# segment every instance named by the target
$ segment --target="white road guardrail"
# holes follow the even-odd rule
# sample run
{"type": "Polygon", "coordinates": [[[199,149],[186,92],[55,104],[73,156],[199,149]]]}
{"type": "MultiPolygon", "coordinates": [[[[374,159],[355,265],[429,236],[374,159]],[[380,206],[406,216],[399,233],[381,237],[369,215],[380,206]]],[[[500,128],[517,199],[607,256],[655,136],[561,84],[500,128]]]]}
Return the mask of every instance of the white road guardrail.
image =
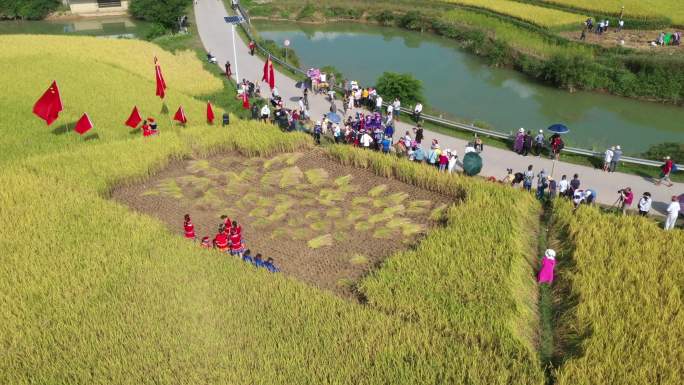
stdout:
{"type": "MultiPolygon", "coordinates": [[[[512,141],[515,138],[509,134],[497,131],[490,130],[466,124],[451,121],[435,116],[425,114],[421,114],[421,119],[429,122],[456,129],[471,132],[490,137],[512,141]]],[[[239,24],[248,37],[256,43],[257,48],[265,54],[270,56],[273,61],[295,73],[306,75],[305,71],[281,60],[256,42],[250,30],[243,25],[245,24],[239,24]]],[[[627,163],[655,167],[659,167],[664,163],[661,161],[657,161],[627,156],[622,156],[621,161],[627,163]]],[[[565,147],[562,152],[596,158],[603,159],[604,154],[585,149],[570,147],[565,147]]],[[[242,15],[249,25],[249,18],[242,8],[243,7],[239,7],[242,15]]],[[[402,107],[401,111],[412,115],[413,111],[402,107]]],[[[678,170],[684,170],[684,164],[677,164],[678,170]]],[[[335,86],[336,89],[343,91],[340,87],[335,86]]],[[[387,102],[382,104],[386,106],[387,102]]]]}

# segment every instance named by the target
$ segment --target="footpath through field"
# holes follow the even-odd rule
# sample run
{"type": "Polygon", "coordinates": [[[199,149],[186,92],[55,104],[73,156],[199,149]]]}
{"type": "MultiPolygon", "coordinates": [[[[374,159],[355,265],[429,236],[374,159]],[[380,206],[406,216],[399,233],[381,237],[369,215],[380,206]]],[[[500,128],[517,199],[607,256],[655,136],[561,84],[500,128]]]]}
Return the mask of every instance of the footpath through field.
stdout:
{"type": "MultiPolygon", "coordinates": [[[[264,60],[257,56],[250,56],[246,43],[237,35],[235,39],[238,63],[234,63],[231,26],[223,20],[228,14],[222,0],[196,0],[194,7],[199,34],[205,48],[217,58],[219,66],[223,67],[226,61],[231,61],[234,76],[237,68],[241,80],[245,78],[253,82],[262,78],[264,60]]],[[[684,183],[675,183],[673,187],[655,186],[650,178],[621,173],[609,174],[597,169],[563,162],[557,162],[553,176],[558,181],[564,173],[571,180],[573,174],[578,173],[581,181],[581,188],[591,188],[597,192],[599,203],[610,205],[614,203],[618,197],[617,190],[626,187],[631,187],[635,195],[633,206],[635,208],[642,193],[647,191],[651,193],[653,198],[653,210],[663,214],[672,196],[684,193],[684,183]]],[[[531,164],[534,168],[535,175],[543,168],[548,174],[552,167],[552,160],[532,156],[524,157],[504,149],[485,147],[483,154],[483,163],[482,176],[494,176],[500,179],[505,175],[507,168],[522,172],[531,164]]],[[[277,71],[275,75],[276,86],[286,106],[296,107],[298,98],[303,94],[295,85],[296,81],[277,71]]],[[[456,149],[461,158],[467,141],[424,129],[423,147],[428,146],[432,139],[438,139],[442,149],[456,149]]],[[[314,120],[319,119],[329,111],[329,103],[324,96],[309,93],[310,115],[314,120]]],[[[404,113],[397,124],[395,138],[413,127],[404,113]]],[[[261,82],[262,96],[271,95],[267,85],[261,82]]],[[[343,113],[341,102],[337,101],[339,114],[343,113]]]]}

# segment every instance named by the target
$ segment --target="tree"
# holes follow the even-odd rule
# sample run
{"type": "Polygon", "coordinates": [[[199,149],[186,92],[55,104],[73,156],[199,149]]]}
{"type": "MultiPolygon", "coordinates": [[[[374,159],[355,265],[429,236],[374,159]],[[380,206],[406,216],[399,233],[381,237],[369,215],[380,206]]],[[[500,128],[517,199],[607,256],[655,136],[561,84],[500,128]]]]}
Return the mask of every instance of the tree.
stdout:
{"type": "Polygon", "coordinates": [[[391,72],[385,72],[378,78],[376,88],[379,95],[381,95],[387,102],[397,97],[406,106],[413,105],[418,102],[423,102],[424,99],[421,81],[415,78],[410,74],[403,74],[391,72]]]}
{"type": "Polygon", "coordinates": [[[186,7],[191,4],[191,0],[132,0],[130,6],[130,11],[133,16],[139,19],[145,20],[161,24],[168,29],[177,30],[180,17],[184,14],[186,7]]]}
{"type": "Polygon", "coordinates": [[[43,18],[58,8],[60,4],[60,0],[0,0],[0,19],[5,18],[16,18],[36,20],[43,18]]]}

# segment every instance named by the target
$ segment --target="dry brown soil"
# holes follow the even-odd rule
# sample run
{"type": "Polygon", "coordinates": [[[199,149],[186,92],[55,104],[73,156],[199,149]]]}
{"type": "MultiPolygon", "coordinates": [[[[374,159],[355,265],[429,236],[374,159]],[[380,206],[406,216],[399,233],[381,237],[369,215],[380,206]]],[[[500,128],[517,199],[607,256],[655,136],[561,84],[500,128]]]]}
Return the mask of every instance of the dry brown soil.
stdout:
{"type": "Polygon", "coordinates": [[[269,159],[247,158],[234,154],[225,154],[206,159],[193,159],[174,163],[142,184],[117,188],[112,197],[138,211],[163,220],[172,232],[182,236],[183,214],[191,214],[198,238],[215,235],[223,214],[241,223],[246,244],[252,253],[274,258],[281,271],[317,287],[350,297],[354,295],[353,286],[360,278],[390,255],[417,244],[430,227],[438,225],[445,207],[453,202],[452,198],[431,192],[391,179],[379,177],[367,171],[341,165],[329,159],[319,149],[304,153],[283,154],[269,159]]]}

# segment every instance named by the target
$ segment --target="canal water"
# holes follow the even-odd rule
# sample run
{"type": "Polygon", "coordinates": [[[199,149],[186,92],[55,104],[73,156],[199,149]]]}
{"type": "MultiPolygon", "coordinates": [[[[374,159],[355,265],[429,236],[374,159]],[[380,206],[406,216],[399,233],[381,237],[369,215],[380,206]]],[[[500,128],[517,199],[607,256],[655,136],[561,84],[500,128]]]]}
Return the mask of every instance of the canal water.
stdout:
{"type": "Polygon", "coordinates": [[[150,23],[140,21],[124,16],[113,16],[115,17],[82,18],[71,20],[37,21],[0,21],[0,34],[68,34],[96,36],[118,38],[132,38],[144,36],[151,26],[150,23]]]}
{"type": "Polygon", "coordinates": [[[454,41],[431,34],[423,34],[400,29],[345,23],[322,25],[310,25],[287,22],[253,21],[262,38],[274,40],[281,45],[287,39],[305,67],[334,66],[349,78],[360,81],[364,85],[372,85],[384,71],[410,73],[422,81],[425,96],[430,106],[449,115],[472,121],[486,122],[496,130],[508,133],[522,127],[533,130],[541,129],[555,123],[564,123],[571,128],[566,141],[572,146],[602,151],[606,146],[619,144],[629,155],[637,155],[648,149],[649,145],[666,142],[684,142],[684,108],[588,92],[571,93],[541,84],[513,70],[490,67],[481,59],[460,49],[454,41]]]}

